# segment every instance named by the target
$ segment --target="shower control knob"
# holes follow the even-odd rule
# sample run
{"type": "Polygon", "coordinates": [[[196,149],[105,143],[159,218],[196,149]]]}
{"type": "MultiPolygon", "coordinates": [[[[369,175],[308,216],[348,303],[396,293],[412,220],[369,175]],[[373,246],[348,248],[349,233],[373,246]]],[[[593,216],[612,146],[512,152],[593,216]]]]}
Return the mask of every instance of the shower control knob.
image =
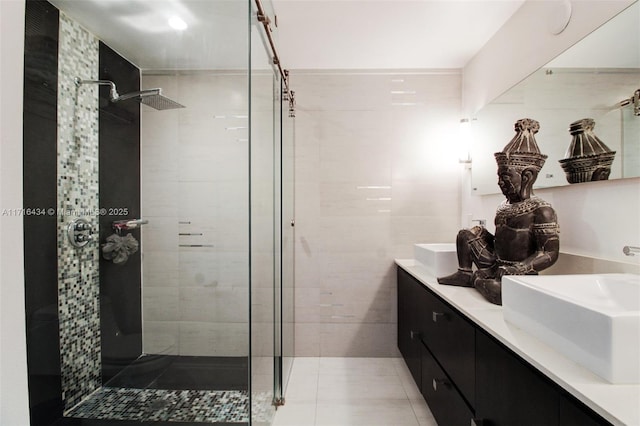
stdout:
{"type": "Polygon", "coordinates": [[[75,230],[80,232],[89,230],[89,231],[91,230],[91,226],[87,223],[83,222],[79,222],[75,224],[75,230]]]}
{"type": "Polygon", "coordinates": [[[84,242],[88,242],[93,240],[93,236],[89,234],[77,234],[75,237],[76,242],[80,243],[84,242]]]}
{"type": "Polygon", "coordinates": [[[67,230],[67,234],[68,240],[73,247],[79,248],[83,247],[89,243],[89,242],[94,240],[94,235],[92,235],[92,228],[90,223],[87,219],[83,218],[76,218],[68,224],[67,230]]]}

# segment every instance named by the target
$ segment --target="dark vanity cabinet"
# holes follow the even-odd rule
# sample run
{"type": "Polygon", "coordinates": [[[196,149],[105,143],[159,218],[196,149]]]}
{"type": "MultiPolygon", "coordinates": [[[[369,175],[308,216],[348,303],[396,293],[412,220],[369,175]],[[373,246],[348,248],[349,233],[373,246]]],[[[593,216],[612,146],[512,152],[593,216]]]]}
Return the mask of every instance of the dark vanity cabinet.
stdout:
{"type": "Polygon", "coordinates": [[[427,402],[434,417],[437,421],[439,425],[470,425],[470,419],[474,418],[473,411],[457,388],[455,383],[441,366],[429,350],[423,345],[421,362],[422,370],[422,375],[420,384],[421,388],[421,393],[427,402]]]}
{"type": "Polygon", "coordinates": [[[466,426],[473,424],[480,426],[572,425],[579,426],[610,425],[607,421],[580,402],[470,320],[462,313],[438,296],[403,269],[398,267],[398,346],[414,379],[431,410],[439,426],[466,426]]]}
{"type": "Polygon", "coordinates": [[[473,416],[472,404],[475,392],[474,381],[474,337],[475,331],[473,325],[429,291],[409,274],[401,268],[398,271],[398,346],[415,380],[439,425],[468,425],[473,416]],[[406,312],[411,308],[415,312],[406,312]]]}
{"type": "Polygon", "coordinates": [[[558,424],[558,393],[554,386],[521,360],[492,338],[478,329],[476,336],[476,398],[475,403],[477,423],[483,426],[538,425],[553,425],[558,424]]]}
{"type": "Polygon", "coordinates": [[[565,391],[509,349],[482,330],[476,329],[476,377],[475,422],[478,426],[543,425],[582,426],[610,425],[611,424],[565,391]]]}
{"type": "Polygon", "coordinates": [[[399,269],[398,290],[398,347],[416,383],[420,384],[421,378],[421,339],[420,335],[422,308],[426,302],[426,295],[423,289],[415,282],[411,282],[412,279],[406,271],[399,269]]]}

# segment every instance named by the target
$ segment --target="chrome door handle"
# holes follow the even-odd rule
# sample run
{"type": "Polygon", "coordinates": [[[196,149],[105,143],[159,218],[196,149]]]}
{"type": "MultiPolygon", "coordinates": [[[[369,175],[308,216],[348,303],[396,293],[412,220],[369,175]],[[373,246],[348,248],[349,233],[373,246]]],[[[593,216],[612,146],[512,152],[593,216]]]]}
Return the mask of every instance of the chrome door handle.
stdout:
{"type": "Polygon", "coordinates": [[[438,318],[440,318],[444,319],[446,316],[446,314],[442,312],[438,312],[434,311],[432,313],[432,318],[433,322],[438,322],[438,318]]]}
{"type": "Polygon", "coordinates": [[[449,384],[447,380],[445,379],[434,379],[436,378],[432,379],[432,386],[434,391],[438,391],[438,386],[443,386],[447,387],[449,384]]]}

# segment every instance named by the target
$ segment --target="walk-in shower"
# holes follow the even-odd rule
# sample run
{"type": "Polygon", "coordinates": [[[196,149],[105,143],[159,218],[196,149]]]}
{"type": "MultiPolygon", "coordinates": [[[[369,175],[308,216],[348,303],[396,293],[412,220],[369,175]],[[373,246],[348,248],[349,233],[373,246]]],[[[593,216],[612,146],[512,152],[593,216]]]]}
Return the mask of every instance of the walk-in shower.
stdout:
{"type": "Polygon", "coordinates": [[[30,410],[32,425],[134,424],[183,425],[270,425],[276,406],[284,403],[283,392],[293,353],[293,162],[294,122],[290,109],[295,108],[284,72],[273,64],[275,43],[268,43],[262,20],[274,10],[255,1],[204,2],[184,0],[175,11],[176,1],[133,1],[114,9],[106,1],[27,0],[25,34],[25,207],[46,207],[43,215],[25,217],[25,269],[30,410]],[[165,17],[181,12],[189,27],[183,33],[163,28],[165,17]]]}

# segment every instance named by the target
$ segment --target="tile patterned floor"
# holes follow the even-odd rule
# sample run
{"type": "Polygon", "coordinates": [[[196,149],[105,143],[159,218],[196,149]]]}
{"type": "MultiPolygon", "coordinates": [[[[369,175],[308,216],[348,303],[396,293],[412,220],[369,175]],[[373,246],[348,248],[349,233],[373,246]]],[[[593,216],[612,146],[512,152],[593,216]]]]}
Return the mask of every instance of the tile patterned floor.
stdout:
{"type": "Polygon", "coordinates": [[[412,378],[409,371],[401,358],[326,358],[295,358],[290,379],[285,397],[287,403],[277,410],[273,426],[438,426],[412,378]]]}
{"type": "Polygon", "coordinates": [[[218,422],[241,423],[248,421],[248,396],[246,391],[208,391],[141,389],[117,388],[103,387],[65,415],[68,417],[98,419],[141,421],[172,421],[213,423],[218,422]]]}

